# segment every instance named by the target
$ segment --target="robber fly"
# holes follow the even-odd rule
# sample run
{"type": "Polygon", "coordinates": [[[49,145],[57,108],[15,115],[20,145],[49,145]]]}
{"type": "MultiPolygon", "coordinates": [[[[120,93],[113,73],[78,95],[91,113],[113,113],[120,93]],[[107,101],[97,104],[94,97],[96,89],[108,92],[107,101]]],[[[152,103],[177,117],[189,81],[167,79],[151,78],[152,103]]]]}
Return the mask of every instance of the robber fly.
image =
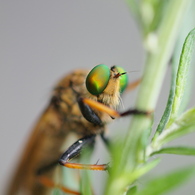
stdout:
{"type": "MultiPolygon", "coordinates": [[[[77,164],[68,163],[69,161],[79,155],[82,149],[86,145],[94,145],[96,135],[101,135],[104,141],[106,140],[104,134],[106,124],[113,120],[114,117],[107,113],[95,108],[96,103],[91,107],[86,102],[87,99],[97,103],[97,105],[104,105],[109,108],[116,109],[120,103],[120,96],[128,85],[128,77],[124,69],[118,66],[114,66],[110,68],[103,64],[101,64],[94,67],[90,72],[85,70],[76,70],[61,79],[54,89],[48,106],[43,113],[38,121],[31,134],[24,151],[20,162],[10,185],[7,195],[15,195],[19,194],[26,195],[39,195],[48,194],[50,189],[50,182],[38,179],[43,176],[51,180],[54,176],[56,167],[59,167],[58,160],[61,165],[73,168],[83,168],[77,164]],[[62,147],[67,140],[68,134],[74,132],[79,140],[69,147],[63,155],[61,154],[66,150],[62,147]]],[[[99,170],[103,170],[107,168],[102,165],[99,170]]],[[[84,167],[88,169],[93,169],[90,167],[84,167]]],[[[94,169],[99,169],[98,165],[94,169]]]]}

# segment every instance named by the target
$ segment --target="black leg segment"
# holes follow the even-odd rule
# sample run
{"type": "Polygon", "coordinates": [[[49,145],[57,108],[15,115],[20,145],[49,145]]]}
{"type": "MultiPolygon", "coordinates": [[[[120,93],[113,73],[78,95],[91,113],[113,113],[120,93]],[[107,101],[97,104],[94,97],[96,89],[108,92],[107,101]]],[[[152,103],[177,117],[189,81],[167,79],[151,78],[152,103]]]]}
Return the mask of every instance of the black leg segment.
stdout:
{"type": "Polygon", "coordinates": [[[80,139],[77,141],[66,150],[63,154],[59,160],[59,162],[62,166],[63,165],[70,160],[76,157],[80,154],[82,150],[88,146],[93,147],[95,143],[95,139],[96,135],[90,135],[85,137],[84,137],[80,139]]]}
{"type": "Polygon", "coordinates": [[[94,124],[100,126],[104,125],[103,124],[101,120],[97,114],[91,109],[91,107],[84,103],[82,98],[79,97],[77,101],[78,101],[78,104],[80,108],[82,114],[85,118],[85,119],[94,124]]]}

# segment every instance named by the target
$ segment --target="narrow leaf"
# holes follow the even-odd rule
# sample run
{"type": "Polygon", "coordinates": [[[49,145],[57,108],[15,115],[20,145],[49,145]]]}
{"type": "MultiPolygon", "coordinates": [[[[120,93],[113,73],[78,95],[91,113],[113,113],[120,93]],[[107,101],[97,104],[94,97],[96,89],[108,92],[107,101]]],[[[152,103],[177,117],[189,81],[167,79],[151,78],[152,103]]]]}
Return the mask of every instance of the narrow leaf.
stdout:
{"type": "Polygon", "coordinates": [[[172,173],[156,178],[150,181],[146,184],[145,188],[135,194],[136,195],[160,195],[172,189],[177,186],[178,186],[186,180],[193,174],[195,173],[195,167],[189,167],[187,168],[181,169],[172,173]]]}
{"type": "Polygon", "coordinates": [[[177,147],[167,147],[163,148],[160,150],[153,153],[152,155],[157,154],[170,154],[185,155],[195,155],[195,148],[189,147],[183,147],[179,146],[177,147]]]}
{"type": "Polygon", "coordinates": [[[183,46],[181,55],[178,69],[176,82],[175,95],[172,106],[170,118],[168,124],[168,126],[170,126],[181,111],[182,103],[185,90],[185,89],[187,86],[187,78],[189,74],[189,70],[191,62],[192,57],[192,53],[195,45],[195,29],[193,29],[188,35],[186,38],[183,46]]]}
{"type": "Polygon", "coordinates": [[[187,78],[189,74],[189,68],[191,63],[192,53],[194,48],[195,34],[195,29],[193,29],[188,35],[185,40],[182,50],[180,58],[179,66],[175,63],[173,61],[172,66],[172,73],[171,86],[168,100],[166,108],[159,124],[157,128],[157,132],[154,137],[158,136],[158,134],[162,132],[168,122],[170,125],[180,112],[182,101],[187,83],[187,78]]]}
{"type": "Polygon", "coordinates": [[[132,186],[128,191],[126,194],[129,195],[135,195],[135,194],[137,191],[137,186],[132,186]]]}
{"type": "Polygon", "coordinates": [[[172,73],[171,86],[168,99],[166,107],[163,115],[157,128],[157,134],[162,132],[166,125],[169,119],[171,112],[173,102],[175,94],[176,82],[177,71],[178,65],[175,63],[173,63],[172,66],[172,73]]]}
{"type": "Polygon", "coordinates": [[[168,142],[173,140],[174,139],[182,136],[187,134],[191,132],[195,132],[195,108],[189,110],[185,113],[177,120],[169,127],[171,128],[169,128],[164,131],[152,142],[150,150],[153,148],[153,152],[150,153],[152,153],[157,150],[159,150],[162,146],[164,144],[168,142]]]}

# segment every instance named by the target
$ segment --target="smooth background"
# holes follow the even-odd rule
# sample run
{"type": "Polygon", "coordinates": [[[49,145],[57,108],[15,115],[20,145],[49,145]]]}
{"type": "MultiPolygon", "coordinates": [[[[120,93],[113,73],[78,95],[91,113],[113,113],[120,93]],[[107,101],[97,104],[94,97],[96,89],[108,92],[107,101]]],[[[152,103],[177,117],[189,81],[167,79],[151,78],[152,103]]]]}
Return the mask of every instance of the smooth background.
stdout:
{"type": "MultiPolygon", "coordinates": [[[[129,72],[130,80],[133,80],[141,76],[144,59],[144,54],[139,31],[124,1],[115,0],[106,0],[92,1],[88,0],[76,1],[13,1],[7,1],[5,0],[1,2],[1,29],[1,43],[0,60],[1,64],[0,79],[0,87],[1,91],[0,100],[0,130],[0,154],[1,158],[0,169],[0,195],[6,186],[26,140],[31,129],[44,108],[47,104],[51,90],[57,80],[75,68],[86,68],[90,69],[97,64],[104,63],[110,66],[116,64],[122,66],[129,72]]],[[[184,157],[164,155],[163,162],[148,176],[157,175],[184,165],[195,163],[194,157],[184,157]]],[[[166,77],[159,100],[156,112],[155,125],[158,124],[159,118],[163,111],[169,89],[170,73],[169,68],[166,77]]],[[[110,135],[114,139],[115,135],[122,134],[124,129],[128,127],[129,119],[121,119],[110,126],[110,135]]],[[[193,184],[194,178],[188,184],[169,194],[181,195],[185,193],[190,194],[194,194],[195,188],[193,184]]],[[[109,161],[109,157],[103,154],[104,149],[101,144],[98,144],[94,161],[98,159],[104,163],[109,161]]],[[[124,107],[132,107],[135,99],[135,92],[125,97],[124,102],[124,107]]],[[[191,135],[180,139],[175,143],[193,145],[195,136],[191,135]]],[[[95,189],[97,195],[102,193],[100,186],[103,184],[97,184],[97,179],[95,189]]],[[[97,173],[97,176],[102,178],[101,181],[108,175],[104,173],[97,173]]],[[[192,93],[191,104],[194,104],[192,93]]]]}

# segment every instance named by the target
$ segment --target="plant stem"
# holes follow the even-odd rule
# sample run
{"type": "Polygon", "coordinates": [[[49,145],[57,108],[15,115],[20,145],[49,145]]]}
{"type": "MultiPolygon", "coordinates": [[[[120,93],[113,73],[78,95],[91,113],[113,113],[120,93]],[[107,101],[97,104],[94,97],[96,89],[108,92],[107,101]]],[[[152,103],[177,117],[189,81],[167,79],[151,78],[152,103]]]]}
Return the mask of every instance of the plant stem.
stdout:
{"type": "MultiPolygon", "coordinates": [[[[152,111],[155,109],[157,100],[159,95],[163,80],[166,70],[167,65],[171,57],[172,53],[179,31],[182,18],[191,0],[171,0],[167,9],[167,13],[164,17],[158,29],[157,35],[158,39],[158,46],[157,51],[152,53],[148,53],[142,82],[138,94],[138,98],[136,104],[136,108],[141,110],[145,110],[152,111]]],[[[140,153],[136,150],[139,150],[144,145],[139,145],[143,143],[143,134],[146,129],[150,128],[151,120],[149,117],[144,117],[134,116],[131,125],[129,132],[129,136],[127,138],[125,144],[124,153],[127,154],[130,150],[130,158],[131,166],[135,166],[138,161],[143,160],[143,156],[139,157],[140,153]],[[134,155],[137,154],[137,156],[134,155]]]]}
{"type": "MultiPolygon", "coordinates": [[[[171,57],[172,53],[180,28],[181,21],[183,16],[187,10],[187,7],[192,0],[171,0],[167,6],[167,10],[162,20],[158,27],[158,32],[150,32],[156,35],[158,42],[157,49],[153,52],[148,52],[144,71],[143,76],[136,103],[136,108],[140,110],[150,111],[154,111],[156,106],[157,101],[160,91],[165,74],[167,65],[171,57]]],[[[118,166],[120,177],[128,173],[131,174],[131,172],[135,167],[139,166],[140,162],[144,162],[144,154],[147,141],[148,143],[149,130],[151,127],[152,117],[142,116],[133,116],[129,132],[126,138],[121,156],[121,160],[118,166]]],[[[120,182],[121,185],[117,185],[117,180],[119,176],[111,173],[107,188],[105,194],[109,195],[114,194],[121,194],[125,187],[128,181],[122,183],[120,182]]]]}

